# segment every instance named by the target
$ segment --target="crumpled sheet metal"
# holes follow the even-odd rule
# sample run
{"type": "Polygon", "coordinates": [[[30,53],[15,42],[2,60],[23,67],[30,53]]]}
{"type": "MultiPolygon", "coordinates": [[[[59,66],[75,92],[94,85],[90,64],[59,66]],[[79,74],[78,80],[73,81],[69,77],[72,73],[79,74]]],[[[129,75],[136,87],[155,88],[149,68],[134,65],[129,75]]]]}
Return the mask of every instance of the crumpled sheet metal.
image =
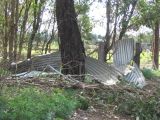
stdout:
{"type": "Polygon", "coordinates": [[[125,40],[117,41],[114,47],[115,52],[113,56],[113,59],[115,67],[123,74],[125,79],[131,83],[135,84],[138,87],[143,88],[146,84],[145,78],[144,77],[142,73],[136,64],[136,63],[133,62],[133,63],[132,67],[130,64],[134,56],[134,40],[132,39],[123,39],[125,40]]]}
{"type": "MultiPolygon", "coordinates": [[[[106,85],[113,85],[119,82],[118,77],[121,76],[120,72],[113,67],[105,63],[99,61],[95,59],[88,57],[86,57],[86,62],[85,66],[86,70],[86,74],[88,74],[93,78],[91,79],[95,79],[100,82],[106,85]]],[[[17,73],[20,73],[28,70],[33,71],[43,71],[46,67],[47,65],[51,65],[53,67],[57,70],[60,71],[61,63],[61,58],[59,53],[57,52],[55,53],[54,53],[43,55],[38,56],[34,57],[30,60],[30,64],[27,63],[27,67],[26,65],[26,61],[22,62],[17,65],[17,73]],[[22,69],[25,68],[24,70],[22,69]]]]}

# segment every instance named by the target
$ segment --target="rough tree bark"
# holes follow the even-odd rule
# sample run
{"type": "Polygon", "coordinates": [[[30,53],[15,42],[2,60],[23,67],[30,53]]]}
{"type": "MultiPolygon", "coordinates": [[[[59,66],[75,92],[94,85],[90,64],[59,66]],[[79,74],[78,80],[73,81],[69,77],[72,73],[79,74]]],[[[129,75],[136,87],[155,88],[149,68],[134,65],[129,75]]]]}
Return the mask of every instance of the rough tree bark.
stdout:
{"type": "Polygon", "coordinates": [[[21,56],[22,48],[24,42],[24,38],[26,33],[26,25],[27,23],[29,10],[32,2],[28,0],[24,1],[26,2],[26,6],[23,18],[22,24],[20,30],[21,28],[19,38],[19,44],[18,48],[19,46],[19,51],[18,52],[19,56],[21,56]]]}
{"type": "Polygon", "coordinates": [[[153,55],[153,67],[154,69],[158,69],[159,67],[159,21],[157,20],[155,24],[154,37],[155,37],[153,41],[152,47],[153,53],[152,51],[153,55]]]}
{"type": "Polygon", "coordinates": [[[13,56],[14,58],[13,53],[13,49],[14,51],[13,47],[15,38],[15,6],[16,6],[15,2],[16,4],[15,0],[12,0],[11,3],[11,14],[10,23],[9,21],[10,25],[9,28],[10,26],[9,35],[9,61],[12,62],[13,62],[13,56]]]}
{"type": "Polygon", "coordinates": [[[4,10],[5,14],[5,30],[4,34],[3,47],[3,59],[6,60],[8,55],[8,52],[7,54],[8,51],[7,52],[8,43],[8,11],[7,13],[8,9],[8,3],[9,2],[5,1],[5,12],[4,10]]]}
{"type": "MultiPolygon", "coordinates": [[[[135,9],[136,5],[138,0],[133,0],[132,3],[133,1],[132,6],[132,7],[129,15],[125,13],[124,14],[122,20],[122,24],[121,33],[120,31],[119,39],[117,40],[122,40],[122,39],[128,28],[128,25],[131,18],[135,9]]],[[[124,12],[125,12],[125,11],[124,10],[124,12]]]]}
{"type": "Polygon", "coordinates": [[[140,42],[137,42],[136,45],[135,55],[133,59],[135,63],[136,63],[139,68],[140,66],[140,54],[142,53],[142,49],[141,44],[140,42]]]}
{"type": "Polygon", "coordinates": [[[19,0],[15,0],[16,4],[15,7],[16,5],[15,10],[16,8],[15,13],[15,25],[14,29],[16,30],[14,30],[15,34],[14,32],[15,37],[14,44],[14,52],[13,56],[14,54],[13,58],[15,62],[17,59],[17,49],[18,35],[17,34],[18,28],[19,14],[19,0]]]}
{"type": "Polygon", "coordinates": [[[85,52],[83,44],[77,22],[76,15],[74,7],[74,0],[56,0],[56,15],[57,19],[58,29],[60,40],[60,46],[62,65],[62,72],[65,74],[77,75],[84,74],[85,72],[85,52]]]}
{"type": "Polygon", "coordinates": [[[98,53],[98,60],[102,62],[105,62],[106,60],[106,56],[105,49],[106,51],[105,46],[106,45],[105,42],[99,42],[98,53]]]}
{"type": "Polygon", "coordinates": [[[54,15],[53,21],[53,25],[52,32],[50,38],[47,42],[45,48],[45,53],[46,55],[49,47],[49,44],[50,46],[55,36],[55,26],[56,20],[56,16],[54,15]]]}
{"type": "Polygon", "coordinates": [[[111,39],[110,30],[110,25],[111,17],[110,19],[111,15],[111,0],[107,0],[106,3],[106,13],[107,23],[106,27],[107,25],[106,31],[105,42],[101,42],[99,43],[98,58],[99,61],[106,62],[107,52],[108,54],[107,50],[110,46],[111,39]]]}

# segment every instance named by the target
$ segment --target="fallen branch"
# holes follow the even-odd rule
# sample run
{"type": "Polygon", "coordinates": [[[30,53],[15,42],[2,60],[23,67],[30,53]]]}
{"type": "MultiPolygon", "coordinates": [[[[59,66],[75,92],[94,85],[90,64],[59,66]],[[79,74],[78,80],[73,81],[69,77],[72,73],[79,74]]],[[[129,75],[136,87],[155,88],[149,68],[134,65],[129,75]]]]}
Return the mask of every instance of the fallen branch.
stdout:
{"type": "Polygon", "coordinates": [[[98,89],[99,84],[96,84],[88,85],[84,83],[80,82],[79,83],[73,84],[71,87],[75,89],[98,89]]]}
{"type": "Polygon", "coordinates": [[[46,69],[48,67],[54,72],[55,72],[60,75],[65,79],[71,81],[69,82],[79,83],[79,81],[75,79],[71,78],[70,78],[66,75],[63,74],[59,71],[54,68],[50,65],[47,65],[46,69]]]}

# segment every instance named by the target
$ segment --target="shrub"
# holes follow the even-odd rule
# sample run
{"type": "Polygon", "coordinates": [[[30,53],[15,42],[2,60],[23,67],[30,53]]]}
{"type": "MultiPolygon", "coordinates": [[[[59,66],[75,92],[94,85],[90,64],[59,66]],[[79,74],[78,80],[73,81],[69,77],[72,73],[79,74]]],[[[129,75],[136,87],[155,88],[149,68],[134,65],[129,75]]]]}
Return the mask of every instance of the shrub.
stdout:
{"type": "Polygon", "coordinates": [[[128,99],[125,101],[119,104],[118,107],[117,111],[120,113],[128,115],[133,115],[131,116],[137,117],[141,120],[159,120],[160,118],[160,110],[159,112],[160,106],[160,102],[154,97],[152,97],[146,100],[142,100],[139,98],[134,98],[128,99]]]}
{"type": "Polygon", "coordinates": [[[79,104],[79,108],[85,110],[87,110],[89,106],[89,102],[85,97],[81,96],[78,97],[79,104]]]}
{"type": "Polygon", "coordinates": [[[7,107],[7,105],[6,101],[7,101],[4,97],[0,96],[0,120],[1,120],[5,117],[4,114],[7,107]]]}
{"type": "Polygon", "coordinates": [[[71,113],[77,108],[78,104],[78,102],[74,96],[69,96],[68,93],[64,92],[64,90],[59,90],[53,91],[50,93],[39,90],[41,89],[35,88],[22,88],[24,89],[20,89],[20,91],[16,91],[12,97],[10,97],[2,96],[6,98],[6,100],[2,99],[0,99],[0,119],[14,120],[52,120],[53,118],[57,118],[57,120],[64,119],[68,118],[71,113]]]}
{"type": "Polygon", "coordinates": [[[146,78],[148,79],[157,78],[155,77],[160,78],[160,71],[158,70],[148,69],[144,68],[143,70],[142,68],[142,72],[145,77],[146,78]]]}
{"type": "Polygon", "coordinates": [[[0,77],[10,75],[11,73],[11,72],[3,68],[0,68],[0,77]]]}

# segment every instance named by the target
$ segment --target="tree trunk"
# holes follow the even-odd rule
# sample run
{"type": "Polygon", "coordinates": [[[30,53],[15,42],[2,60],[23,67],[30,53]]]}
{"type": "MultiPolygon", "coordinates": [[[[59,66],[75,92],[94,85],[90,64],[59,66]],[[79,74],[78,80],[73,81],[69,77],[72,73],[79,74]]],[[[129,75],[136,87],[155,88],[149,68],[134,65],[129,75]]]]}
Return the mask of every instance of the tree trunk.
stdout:
{"type": "Polygon", "coordinates": [[[49,44],[50,46],[55,36],[55,26],[56,20],[56,16],[54,15],[53,21],[54,19],[53,24],[53,26],[51,36],[49,40],[47,42],[45,48],[45,53],[46,55],[49,47],[49,44]]]}
{"type": "Polygon", "coordinates": [[[40,1],[38,9],[38,13],[37,10],[37,8],[36,8],[38,4],[38,0],[35,0],[34,12],[34,16],[33,29],[28,43],[27,58],[31,58],[31,53],[33,45],[33,41],[38,30],[40,21],[41,20],[40,16],[41,18],[41,14],[42,6],[44,2],[45,1],[41,0],[40,1]]]}
{"type": "Polygon", "coordinates": [[[106,62],[106,58],[105,45],[107,45],[103,42],[99,42],[98,55],[98,60],[102,62],[106,62]]]}
{"type": "Polygon", "coordinates": [[[159,21],[156,21],[155,25],[155,29],[154,33],[155,35],[154,36],[155,38],[152,45],[153,53],[153,67],[154,69],[158,69],[159,67],[159,21]]]}
{"type": "Polygon", "coordinates": [[[56,29],[55,31],[56,23],[56,16],[55,12],[56,8],[55,7],[56,7],[54,3],[54,7],[54,8],[52,12],[52,16],[54,17],[52,17],[50,22],[49,25],[52,23],[53,24],[52,31],[51,35],[45,46],[45,54],[47,54],[47,53],[49,50],[48,51],[49,47],[50,45],[51,47],[51,43],[52,43],[55,36],[55,33],[56,29]]]}
{"type": "Polygon", "coordinates": [[[106,58],[109,51],[110,44],[111,40],[110,30],[110,26],[111,18],[110,19],[111,15],[111,1],[109,0],[107,0],[106,5],[106,10],[107,24],[106,38],[106,41],[104,45],[104,51],[102,56],[102,60],[100,61],[105,62],[106,62],[106,58]]]}
{"type": "Polygon", "coordinates": [[[47,42],[45,48],[45,53],[46,55],[49,47],[49,46],[52,42],[55,36],[54,33],[55,32],[53,27],[51,37],[50,38],[47,42]]]}
{"type": "Polygon", "coordinates": [[[85,72],[85,52],[83,42],[82,42],[80,33],[77,22],[76,15],[74,7],[74,0],[56,0],[56,13],[58,29],[60,40],[60,46],[62,65],[62,72],[65,74],[77,75],[84,74],[85,72]]]}
{"type": "Polygon", "coordinates": [[[18,35],[17,34],[18,28],[19,14],[19,0],[15,0],[16,4],[16,9],[15,13],[16,11],[15,16],[15,26],[14,30],[15,28],[14,33],[15,31],[14,35],[15,33],[14,47],[14,54],[13,58],[15,62],[17,59],[17,47],[18,35]]]}
{"type": "Polygon", "coordinates": [[[26,25],[27,23],[29,10],[32,2],[27,0],[26,1],[26,6],[23,18],[21,29],[19,39],[19,44],[18,48],[19,46],[19,51],[18,52],[19,56],[21,56],[22,48],[24,42],[24,38],[26,33],[26,25]]]}
{"type": "Polygon", "coordinates": [[[8,55],[8,52],[7,54],[8,51],[7,52],[8,43],[8,11],[7,13],[8,9],[8,3],[9,2],[5,1],[5,34],[4,32],[5,36],[4,34],[3,48],[3,59],[6,60],[8,55]]]}
{"type": "Polygon", "coordinates": [[[136,50],[134,58],[134,62],[136,63],[139,68],[140,66],[140,55],[142,51],[141,44],[142,43],[137,42],[136,45],[136,50]]]}
{"type": "MultiPolygon", "coordinates": [[[[133,14],[134,11],[138,0],[133,0],[132,2],[134,3],[132,3],[131,11],[130,12],[129,15],[127,13],[124,13],[123,18],[122,18],[122,28],[121,28],[121,32],[120,32],[119,39],[118,40],[122,40],[123,36],[124,36],[124,34],[125,34],[128,28],[128,25],[133,14]],[[128,16],[128,17],[127,17],[128,16]]],[[[126,12],[125,10],[124,12],[126,12]]]]}
{"type": "Polygon", "coordinates": [[[11,3],[11,14],[10,25],[10,29],[9,33],[10,31],[9,36],[9,61],[12,62],[13,62],[13,56],[14,58],[13,53],[13,48],[15,37],[15,2],[16,4],[15,0],[12,0],[11,3]]]}

